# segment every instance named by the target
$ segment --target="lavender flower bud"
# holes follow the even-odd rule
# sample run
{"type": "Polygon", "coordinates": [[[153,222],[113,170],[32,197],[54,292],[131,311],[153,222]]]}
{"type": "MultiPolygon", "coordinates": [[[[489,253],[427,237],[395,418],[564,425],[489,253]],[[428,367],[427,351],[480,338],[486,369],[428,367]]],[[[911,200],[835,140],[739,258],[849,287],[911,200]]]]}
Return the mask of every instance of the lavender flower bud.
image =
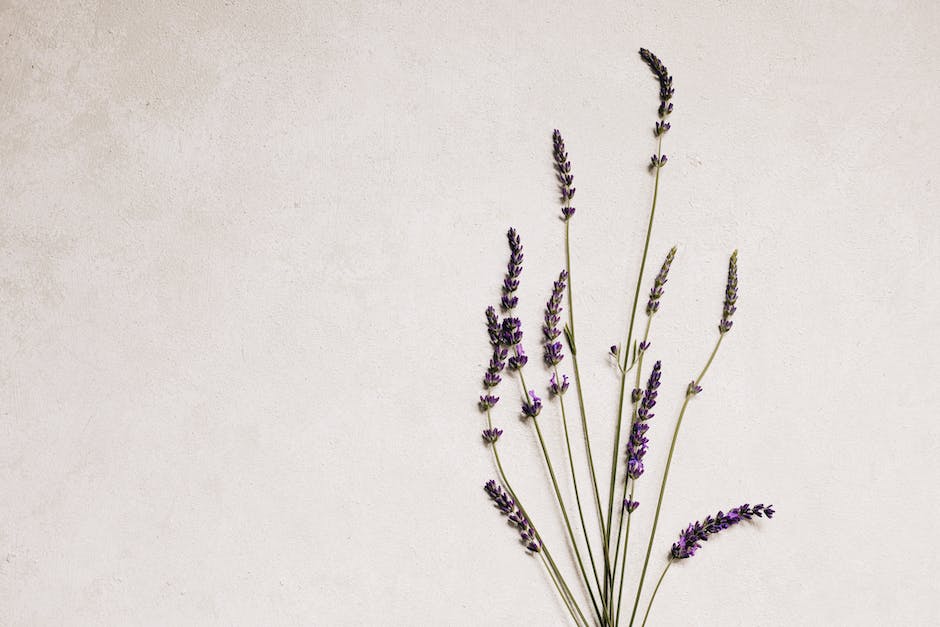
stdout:
{"type": "Polygon", "coordinates": [[[550,380],[550,391],[553,395],[560,396],[564,394],[568,389],[569,383],[567,375],[562,375],[562,381],[560,385],[556,378],[556,374],[553,373],[550,380]]]}
{"type": "Polygon", "coordinates": [[[534,418],[538,416],[542,407],[542,403],[540,398],[536,396],[534,390],[529,390],[529,397],[531,397],[522,403],[522,412],[524,416],[534,418]]]}
{"type": "Polygon", "coordinates": [[[503,433],[502,429],[496,428],[486,429],[482,432],[482,436],[485,442],[490,443],[495,443],[503,433]]]}
{"type": "Polygon", "coordinates": [[[565,144],[559,129],[553,130],[553,154],[557,180],[558,180],[561,193],[561,198],[564,203],[562,210],[564,220],[568,220],[575,212],[575,208],[570,206],[570,202],[575,193],[576,188],[572,186],[573,182],[573,176],[571,173],[571,165],[565,148],[565,144]]]}
{"type": "Polygon", "coordinates": [[[639,52],[641,57],[647,64],[660,83],[660,99],[661,103],[659,111],[660,117],[664,117],[672,112],[672,103],[667,102],[674,96],[673,79],[666,67],[656,55],[652,54],[649,50],[641,48],[639,52]]]}
{"type": "Polygon", "coordinates": [[[485,412],[497,404],[499,397],[487,394],[488,395],[481,395],[480,398],[479,404],[481,411],[485,412]]]}
{"type": "Polygon", "coordinates": [[[546,304],[543,332],[545,337],[544,348],[544,359],[547,365],[552,366],[556,365],[563,359],[562,344],[554,340],[562,333],[558,327],[562,307],[562,301],[567,279],[567,271],[562,270],[559,275],[558,280],[554,282],[552,294],[546,304]]]}
{"type": "Polygon", "coordinates": [[[631,396],[631,400],[634,404],[635,403],[639,401],[642,395],[642,389],[638,388],[633,388],[631,396]]]}
{"type": "Polygon", "coordinates": [[[515,317],[508,317],[503,319],[500,331],[500,341],[503,346],[507,347],[511,347],[520,343],[522,339],[521,321],[515,317]]]}
{"type": "Polygon", "coordinates": [[[517,344],[514,348],[514,356],[510,357],[508,361],[509,368],[513,370],[518,370],[525,366],[528,360],[527,354],[525,355],[523,347],[521,344],[517,344]]]}
{"type": "Polygon", "coordinates": [[[490,343],[494,346],[498,346],[500,343],[500,321],[494,307],[490,306],[486,311],[487,330],[490,338],[490,343]]]}
{"type": "Polygon", "coordinates": [[[713,518],[710,514],[702,522],[696,521],[680,533],[678,541],[672,545],[671,557],[675,559],[686,559],[692,557],[701,546],[701,542],[707,541],[710,536],[736,525],[742,520],[751,520],[754,516],[772,518],[775,512],[772,507],[759,504],[752,507],[748,503],[732,509],[726,514],[720,511],[713,518]]]}
{"type": "Polygon", "coordinates": [[[703,389],[699,384],[698,386],[694,380],[689,383],[687,389],[687,393],[686,391],[687,396],[693,396],[699,394],[703,389]]]}
{"type": "Polygon", "coordinates": [[[677,251],[675,246],[668,252],[666,257],[659,272],[654,280],[654,285],[650,292],[650,296],[647,305],[646,311],[648,316],[651,316],[658,311],[660,304],[660,300],[664,292],[664,286],[668,278],[668,273],[677,251]]]}
{"type": "Polygon", "coordinates": [[[519,288],[519,277],[522,271],[522,264],[524,257],[523,252],[523,248],[520,237],[514,228],[510,228],[507,233],[507,237],[510,249],[510,259],[507,266],[507,273],[503,283],[503,294],[501,302],[504,309],[509,310],[514,309],[518,303],[518,298],[513,294],[519,288]]]}
{"type": "Polygon", "coordinates": [[[730,331],[733,323],[731,319],[736,310],[737,292],[738,281],[737,278],[737,250],[735,250],[730,258],[722,320],[719,325],[719,331],[723,334],[730,331]]]}
{"type": "Polygon", "coordinates": [[[643,341],[638,344],[638,349],[641,353],[642,352],[646,351],[650,346],[650,342],[648,341],[643,341]]]}
{"type": "Polygon", "coordinates": [[[484,375],[484,386],[488,389],[496,387],[501,381],[501,377],[500,375],[489,370],[488,369],[484,375]]]}
{"type": "Polygon", "coordinates": [[[619,347],[616,345],[611,345],[609,351],[611,355],[616,357],[619,353],[619,347]]]}
{"type": "Polygon", "coordinates": [[[639,506],[639,502],[634,500],[626,499],[624,501],[624,506],[627,512],[631,513],[636,510],[639,506]]]}
{"type": "Polygon", "coordinates": [[[489,480],[484,486],[484,489],[500,511],[507,516],[510,523],[518,529],[520,538],[526,549],[532,552],[539,552],[543,545],[534,528],[522,512],[516,505],[513,499],[493,480],[489,480]]]}

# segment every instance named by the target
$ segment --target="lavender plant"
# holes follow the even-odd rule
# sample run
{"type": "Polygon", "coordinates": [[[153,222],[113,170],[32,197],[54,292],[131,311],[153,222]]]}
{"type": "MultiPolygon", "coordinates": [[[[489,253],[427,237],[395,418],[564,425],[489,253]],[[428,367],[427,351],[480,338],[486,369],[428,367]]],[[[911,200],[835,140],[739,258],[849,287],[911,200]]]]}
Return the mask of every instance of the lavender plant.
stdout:
{"type": "MultiPolygon", "coordinates": [[[[664,368],[660,359],[654,362],[642,387],[645,356],[651,349],[651,323],[660,309],[677,248],[671,247],[652,283],[646,302],[642,336],[634,333],[657,204],[662,171],[668,160],[663,151],[663,139],[671,128],[673,77],[659,58],[644,48],[640,55],[659,84],[658,118],[653,127],[656,149],[650,160],[653,189],[646,234],[630,308],[629,322],[624,343],[609,347],[620,378],[619,404],[615,419],[606,510],[602,501],[592,447],[576,340],[571,253],[571,224],[576,211],[571,203],[576,191],[571,163],[562,134],[556,129],[553,134],[553,160],[559,187],[564,235],[565,265],[552,286],[544,311],[541,342],[548,397],[557,404],[565,446],[565,470],[571,483],[577,517],[570,516],[539,420],[547,410],[535,386],[529,387],[525,378],[529,361],[524,349],[522,323],[516,312],[524,259],[522,238],[514,228],[507,232],[510,255],[501,288],[500,313],[493,305],[484,310],[491,355],[482,379],[484,391],[478,402],[487,422],[481,438],[491,450],[497,475],[483,486],[494,505],[516,531],[524,551],[538,557],[574,624],[617,627],[622,621],[632,515],[639,508],[638,483],[647,471],[644,459],[651,445],[650,432],[664,368]],[[579,580],[571,585],[509,480],[498,446],[504,431],[493,424],[493,413],[500,400],[496,390],[507,376],[519,382],[519,418],[531,424],[551,481],[552,492],[564,525],[564,552],[571,554],[579,580]],[[565,398],[572,383],[576,394],[586,469],[576,468],[565,398]],[[563,334],[569,355],[572,379],[560,369],[566,357],[563,334]],[[588,524],[592,508],[597,527],[588,524]]],[[[703,391],[702,383],[732,325],[737,301],[737,250],[730,255],[722,313],[714,346],[699,374],[685,386],[685,395],[674,426],[628,624],[636,622],[680,429],[692,399],[703,391]]],[[[666,564],[649,598],[642,624],[647,624],[652,604],[672,563],[691,558],[710,537],[745,520],[774,516],[773,506],[744,504],[687,526],[668,552],[666,564]]]]}

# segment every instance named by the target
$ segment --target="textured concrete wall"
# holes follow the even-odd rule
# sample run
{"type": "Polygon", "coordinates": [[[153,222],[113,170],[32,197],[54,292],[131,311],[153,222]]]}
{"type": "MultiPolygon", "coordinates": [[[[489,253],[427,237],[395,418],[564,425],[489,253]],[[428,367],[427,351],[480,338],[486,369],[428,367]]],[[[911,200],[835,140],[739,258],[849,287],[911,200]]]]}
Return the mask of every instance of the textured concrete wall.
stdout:
{"type": "MultiPolygon", "coordinates": [[[[104,2],[0,1],[0,625],[184,625],[188,624],[457,625],[559,624],[565,616],[538,562],[526,556],[480,490],[494,470],[478,435],[483,422],[473,403],[487,356],[482,310],[496,299],[506,256],[504,229],[514,224],[527,244],[520,305],[531,355],[536,356],[540,311],[564,257],[550,158],[552,127],[565,131],[578,187],[572,255],[587,410],[605,486],[617,386],[605,348],[622,339],[649,206],[656,87],[635,51],[646,45],[662,56],[675,76],[677,96],[651,249],[654,266],[672,243],[680,245],[650,351],[665,367],[637,523],[646,528],[683,388],[701,367],[715,339],[728,252],[740,249],[740,299],[736,322],[683,426],[651,568],[657,573],[676,534],[688,521],[745,500],[775,503],[777,519],[726,533],[665,579],[651,625],[927,625],[940,623],[940,581],[932,564],[938,516],[938,242],[940,11],[934,2],[491,3],[255,2],[104,2]]],[[[508,471],[561,562],[569,562],[531,425],[517,420],[512,379],[496,412],[508,471]]],[[[558,467],[563,465],[559,415],[551,404],[540,418],[558,467]]],[[[542,390],[548,377],[534,358],[527,377],[542,390]]],[[[643,540],[638,533],[630,544],[634,578],[643,540]]]]}

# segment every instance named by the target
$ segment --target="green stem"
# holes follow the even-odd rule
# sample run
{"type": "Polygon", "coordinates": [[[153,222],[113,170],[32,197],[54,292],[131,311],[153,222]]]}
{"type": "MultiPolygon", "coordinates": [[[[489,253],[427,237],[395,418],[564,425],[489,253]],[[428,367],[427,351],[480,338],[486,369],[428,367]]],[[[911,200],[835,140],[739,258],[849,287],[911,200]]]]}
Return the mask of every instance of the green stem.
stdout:
{"type": "MultiPolygon", "coordinates": [[[[686,396],[681,408],[672,439],[663,477],[647,551],[641,576],[638,586],[630,622],[631,627],[634,622],[654,540],[664,495],[678,435],[687,406],[693,394],[687,391],[686,396]]],[[[691,385],[700,385],[714,358],[725,334],[721,333],[707,362],[697,379],[693,381],[691,385]]]]}
{"type": "MultiPolygon", "coordinates": [[[[531,418],[533,422],[544,458],[549,471],[556,498],[563,517],[568,534],[586,587],[588,591],[597,616],[601,623],[605,625],[606,611],[603,618],[586,571],[581,554],[572,529],[566,507],[558,485],[556,475],[536,416],[531,418]]],[[[521,367],[518,371],[520,383],[527,403],[531,400],[521,367]]]]}
{"type": "MultiPolygon", "coordinates": [[[[563,394],[558,395],[562,415],[564,432],[567,454],[581,527],[596,583],[600,591],[600,583],[592,547],[584,518],[583,510],[580,498],[580,492],[576,475],[571,448],[568,425],[566,417],[566,412],[563,394]]],[[[557,366],[554,369],[555,379],[560,386],[560,381],[557,366]]]]}
{"type": "MultiPolygon", "coordinates": [[[[611,576],[611,586],[613,586],[616,580],[617,568],[617,561],[620,545],[620,538],[623,528],[624,518],[623,516],[624,510],[622,506],[619,521],[616,547],[613,562],[613,572],[611,576]]],[[[635,382],[635,388],[639,390],[643,361],[646,351],[641,351],[636,363],[635,382]]],[[[631,422],[628,430],[628,434],[632,432],[633,424],[636,418],[640,401],[638,399],[633,402],[633,406],[631,416],[631,422]]],[[[652,315],[648,315],[643,340],[643,344],[648,341],[652,319],[652,315]]],[[[628,481],[624,481],[622,496],[621,502],[626,498],[627,485],[628,481]]],[[[621,583],[623,579],[623,575],[621,573],[621,583]]],[[[631,500],[632,498],[632,488],[631,490],[631,500]]],[[[632,487],[635,488],[635,482],[632,487]]]]}
{"type": "MultiPolygon", "coordinates": [[[[628,543],[629,541],[632,512],[627,512],[627,519],[621,568],[620,573],[620,582],[617,601],[617,608],[615,622],[615,626],[619,621],[620,612],[622,605],[622,598],[623,588],[626,572],[625,568],[626,564],[628,543]]],[[[632,502],[635,488],[635,481],[631,488],[629,497],[632,502]]]]}
{"type": "Polygon", "coordinates": [[[657,583],[653,593],[651,597],[642,623],[642,627],[645,627],[654,600],[661,584],[673,561],[671,558],[670,558],[659,579],[657,583]]]}
{"type": "Polygon", "coordinates": [[[609,551],[609,538],[605,530],[603,511],[600,498],[586,415],[575,337],[575,330],[573,304],[573,292],[570,247],[570,216],[565,222],[565,245],[566,269],[568,276],[568,285],[567,294],[569,321],[565,331],[571,353],[575,383],[578,400],[587,459],[594,495],[594,499],[597,512],[599,528],[604,547],[605,583],[610,574],[609,551]]]}
{"type": "MultiPolygon", "coordinates": [[[[553,570],[553,577],[564,591],[562,598],[569,607],[569,612],[573,606],[585,626],[589,624],[584,617],[583,613],[554,561],[548,548],[541,536],[531,517],[524,507],[517,494],[509,482],[500,459],[497,446],[495,442],[491,446],[501,481],[513,499],[516,505],[532,526],[541,544],[541,551],[553,570]]],[[[487,410],[487,418],[488,428],[492,429],[491,411],[487,410]]]]}
{"type": "MultiPolygon", "coordinates": [[[[632,338],[640,291],[646,263],[657,204],[661,165],[657,165],[655,174],[654,191],[640,268],[637,278],[626,344],[620,348],[623,356],[621,383],[618,414],[613,445],[611,468],[607,528],[606,533],[609,551],[609,542],[611,531],[615,483],[619,458],[621,431],[628,367],[627,360],[631,352],[632,338]]],[[[662,151],[662,135],[658,135],[657,158],[661,157],[662,151]]]]}

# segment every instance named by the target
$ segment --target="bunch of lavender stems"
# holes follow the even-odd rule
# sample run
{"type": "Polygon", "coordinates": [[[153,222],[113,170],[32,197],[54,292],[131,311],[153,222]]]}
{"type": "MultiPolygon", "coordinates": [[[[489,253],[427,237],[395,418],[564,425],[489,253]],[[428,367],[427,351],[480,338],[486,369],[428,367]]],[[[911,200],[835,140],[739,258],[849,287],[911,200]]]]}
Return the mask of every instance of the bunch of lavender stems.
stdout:
{"type": "MultiPolygon", "coordinates": [[[[567,457],[582,536],[591,567],[589,576],[538,418],[543,410],[541,398],[527,384],[523,370],[529,360],[522,346],[523,335],[520,320],[514,314],[523,261],[522,237],[512,228],[507,234],[511,255],[502,287],[502,319],[491,306],[486,312],[486,322],[493,354],[483,380],[486,393],[480,397],[480,406],[487,416],[483,439],[491,446],[501,486],[492,480],[485,485],[488,495],[516,529],[526,550],[538,555],[576,625],[590,624],[537,528],[508,480],[497,446],[502,430],[493,426],[491,411],[500,399],[493,394],[506,367],[516,373],[521,390],[521,415],[533,424],[575,561],[592,607],[595,624],[612,627],[620,623],[632,514],[640,506],[634,496],[649,441],[646,436],[660,383],[662,363],[655,361],[645,387],[641,388],[644,358],[650,347],[650,332],[677,249],[672,246],[653,282],[646,305],[646,322],[641,341],[634,338],[636,316],[658,200],[661,171],[668,159],[662,151],[663,138],[672,125],[667,121],[673,110],[672,77],[660,59],[644,48],[639,53],[660,84],[659,118],[653,127],[658,146],[650,161],[654,177],[652,200],[625,344],[611,347],[621,378],[612,454],[607,513],[603,511],[592,452],[576,345],[573,306],[570,222],[576,210],[571,204],[575,190],[565,142],[557,128],[553,134],[553,157],[562,199],[562,219],[565,225],[565,269],[560,273],[546,305],[543,332],[544,361],[551,375],[548,387],[551,396],[558,399],[567,457]],[[558,367],[564,358],[559,329],[566,287],[568,316],[563,332],[570,351],[587,462],[602,549],[603,578],[585,519],[572,449],[564,397],[570,382],[558,367]],[[628,374],[634,372],[626,460],[617,515],[614,511],[628,374]],[[612,533],[615,515],[618,519],[617,534],[612,533]]],[[[723,312],[716,343],[699,375],[689,383],[674,429],[629,624],[634,624],[645,580],[679,431],[691,398],[702,391],[701,384],[726,334],[731,330],[737,297],[737,250],[730,257],[723,312]]],[[[774,515],[771,506],[746,504],[689,526],[676,544],[650,598],[643,625],[666,573],[674,561],[691,557],[707,537],[744,519],[774,515]]]]}

